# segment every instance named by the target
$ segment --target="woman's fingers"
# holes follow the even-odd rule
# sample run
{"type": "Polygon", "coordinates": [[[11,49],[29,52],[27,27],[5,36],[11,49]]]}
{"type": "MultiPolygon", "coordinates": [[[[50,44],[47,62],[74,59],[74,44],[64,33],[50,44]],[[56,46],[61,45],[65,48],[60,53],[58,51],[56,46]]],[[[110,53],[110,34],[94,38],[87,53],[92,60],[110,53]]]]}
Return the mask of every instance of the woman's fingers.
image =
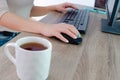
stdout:
{"type": "Polygon", "coordinates": [[[78,38],[77,37],[75,34],[68,29],[69,30],[67,30],[64,32],[62,32],[68,35],[74,39],[78,38]]]}
{"type": "Polygon", "coordinates": [[[77,9],[78,8],[74,5],[70,3],[66,3],[64,4],[66,8],[70,7],[69,8],[77,9]]]}
{"type": "Polygon", "coordinates": [[[56,35],[54,35],[62,41],[66,43],[70,42],[65,38],[63,37],[61,33],[56,33],[56,35]]]}
{"type": "Polygon", "coordinates": [[[76,37],[79,33],[79,31],[75,28],[76,27],[72,25],[68,25],[70,26],[68,27],[70,31],[76,35],[76,37]]]}
{"type": "Polygon", "coordinates": [[[57,28],[60,28],[59,31],[56,32],[55,36],[61,40],[68,43],[68,41],[64,36],[63,37],[61,33],[63,33],[69,36],[74,39],[76,39],[77,38],[79,33],[77,29],[73,26],[68,24],[63,23],[58,25],[60,26],[57,28]]]}

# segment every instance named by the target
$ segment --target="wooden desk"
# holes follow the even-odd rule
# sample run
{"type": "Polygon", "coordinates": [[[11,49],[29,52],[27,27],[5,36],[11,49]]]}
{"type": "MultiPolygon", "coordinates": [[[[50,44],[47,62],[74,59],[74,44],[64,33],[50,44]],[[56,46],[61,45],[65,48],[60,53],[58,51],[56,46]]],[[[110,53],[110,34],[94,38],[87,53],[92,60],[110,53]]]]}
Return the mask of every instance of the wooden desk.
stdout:
{"type": "MultiPolygon", "coordinates": [[[[50,73],[48,79],[49,80],[120,80],[120,36],[118,35],[107,34],[102,32],[101,31],[101,23],[100,19],[106,17],[103,15],[94,13],[90,13],[90,17],[87,31],[85,35],[83,35],[82,34],[83,40],[82,44],[78,45],[66,44],[52,38],[46,38],[51,41],[53,45],[52,57],[51,64],[50,73]]],[[[0,80],[19,80],[16,73],[15,68],[15,67],[8,59],[5,55],[3,50],[4,46],[3,46],[1,47],[0,48],[0,80]]],[[[60,18],[63,15],[60,13],[52,13],[42,20],[42,22],[56,23],[60,18]]],[[[20,38],[24,36],[41,36],[39,35],[27,33],[22,33],[16,37],[9,42],[13,42],[20,38]]]]}

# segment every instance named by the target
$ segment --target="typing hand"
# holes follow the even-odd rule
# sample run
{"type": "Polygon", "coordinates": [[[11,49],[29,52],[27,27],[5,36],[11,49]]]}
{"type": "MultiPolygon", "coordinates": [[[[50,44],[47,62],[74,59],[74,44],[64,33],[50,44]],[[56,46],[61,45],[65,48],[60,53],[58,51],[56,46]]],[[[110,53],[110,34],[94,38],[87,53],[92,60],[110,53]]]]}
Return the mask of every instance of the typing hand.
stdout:
{"type": "Polygon", "coordinates": [[[70,3],[62,3],[64,4],[54,5],[55,11],[62,12],[67,12],[67,8],[71,8],[76,9],[78,8],[74,5],[70,3]]]}

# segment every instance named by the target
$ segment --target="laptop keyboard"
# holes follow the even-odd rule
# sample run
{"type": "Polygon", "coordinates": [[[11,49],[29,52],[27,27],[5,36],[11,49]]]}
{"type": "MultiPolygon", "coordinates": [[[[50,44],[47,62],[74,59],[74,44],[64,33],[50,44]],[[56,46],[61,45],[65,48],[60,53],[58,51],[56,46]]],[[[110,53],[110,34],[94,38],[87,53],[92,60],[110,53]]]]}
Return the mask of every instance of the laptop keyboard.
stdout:
{"type": "Polygon", "coordinates": [[[89,11],[87,10],[82,9],[80,10],[76,9],[78,10],[72,9],[71,9],[63,15],[63,17],[60,22],[61,22],[73,25],[77,28],[79,32],[85,34],[86,32],[88,22],[89,16],[89,11]]]}

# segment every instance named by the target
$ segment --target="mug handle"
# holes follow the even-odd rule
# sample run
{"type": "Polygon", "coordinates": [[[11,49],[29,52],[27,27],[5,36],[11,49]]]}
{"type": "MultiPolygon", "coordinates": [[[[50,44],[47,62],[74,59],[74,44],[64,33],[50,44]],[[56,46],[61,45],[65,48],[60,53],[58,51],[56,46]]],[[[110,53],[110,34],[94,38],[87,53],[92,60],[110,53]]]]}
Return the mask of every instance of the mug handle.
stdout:
{"type": "Polygon", "coordinates": [[[11,60],[14,65],[16,65],[16,60],[11,54],[8,47],[10,46],[15,48],[16,43],[9,43],[5,45],[4,50],[5,53],[7,57],[11,60]]]}

